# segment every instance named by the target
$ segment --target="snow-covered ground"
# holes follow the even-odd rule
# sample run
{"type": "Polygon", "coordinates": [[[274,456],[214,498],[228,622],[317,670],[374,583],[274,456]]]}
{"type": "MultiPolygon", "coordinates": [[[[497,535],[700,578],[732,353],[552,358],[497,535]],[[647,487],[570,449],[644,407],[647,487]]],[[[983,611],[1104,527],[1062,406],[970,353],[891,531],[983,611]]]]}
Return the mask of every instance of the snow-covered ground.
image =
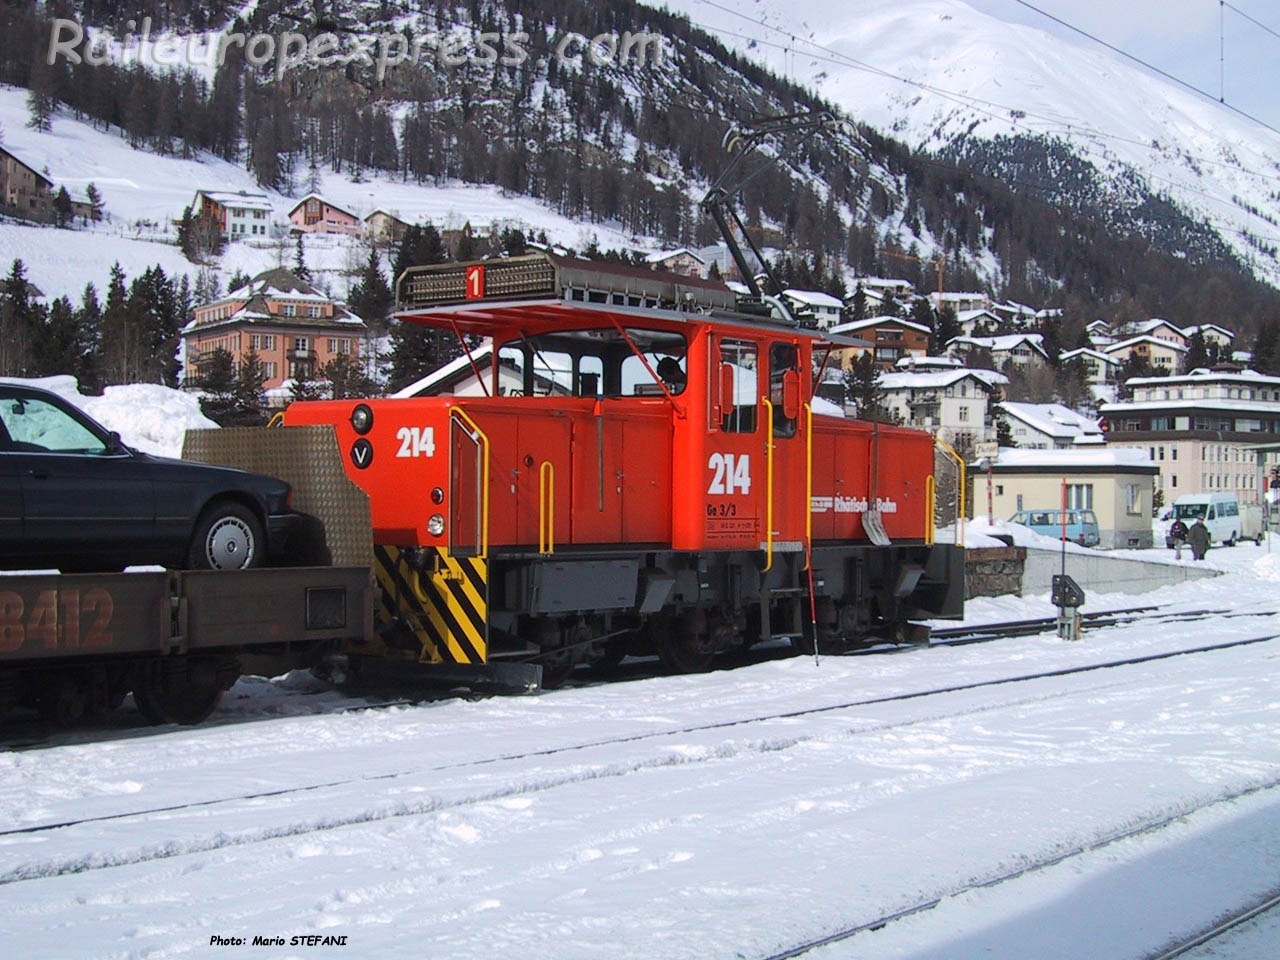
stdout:
{"type": "MultiPolygon", "coordinates": [[[[814,952],[813,957],[1141,957],[1270,891],[1280,873],[1279,642],[893,701],[885,698],[1280,632],[1280,556],[1252,544],[1220,551],[1224,576],[1141,596],[1093,596],[1089,607],[1230,608],[1237,617],[1101,628],[1073,645],[1048,635],[893,655],[774,661],[732,671],[584,687],[535,696],[335,712],[355,702],[302,678],[241,680],[207,727],[127,730],[0,756],[0,869],[6,952],[21,957],[167,957],[216,955],[313,956],[316,948],[210,948],[210,937],[345,935],[348,957],[762,957],[939,897],[939,907],[814,952]],[[988,888],[975,885],[1061,854],[1064,862],[988,888]],[[29,834],[12,831],[89,817],[93,821],[29,834]],[[1148,824],[1150,832],[1084,849],[1148,824]]],[[[1050,614],[1047,596],[973,601],[968,614],[974,622],[1050,614]]],[[[1221,956],[1257,958],[1264,922],[1221,956]]]]}

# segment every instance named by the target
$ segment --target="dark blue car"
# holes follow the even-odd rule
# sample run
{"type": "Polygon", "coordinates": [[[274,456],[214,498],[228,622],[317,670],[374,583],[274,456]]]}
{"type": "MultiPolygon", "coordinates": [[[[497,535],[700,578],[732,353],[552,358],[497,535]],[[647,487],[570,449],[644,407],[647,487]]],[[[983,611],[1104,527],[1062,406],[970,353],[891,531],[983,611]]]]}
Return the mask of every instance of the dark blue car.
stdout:
{"type": "Polygon", "coordinates": [[[8,569],[57,568],[65,572],[114,571],[130,565],[160,565],[173,568],[244,569],[281,559],[298,516],[289,509],[290,487],[278,479],[238,470],[152,456],[126,447],[119,438],[55,394],[27,386],[0,383],[0,565],[8,569]]]}

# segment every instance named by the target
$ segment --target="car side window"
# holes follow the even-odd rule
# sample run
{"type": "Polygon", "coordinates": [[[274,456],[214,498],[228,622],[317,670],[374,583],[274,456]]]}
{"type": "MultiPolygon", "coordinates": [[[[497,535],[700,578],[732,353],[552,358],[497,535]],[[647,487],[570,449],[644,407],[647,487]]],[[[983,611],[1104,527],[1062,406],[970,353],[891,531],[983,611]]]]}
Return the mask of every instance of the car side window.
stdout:
{"type": "Polygon", "coordinates": [[[107,444],[87,427],[64,410],[40,398],[19,396],[0,399],[0,419],[10,439],[9,450],[15,452],[98,454],[107,453],[107,444]]]}

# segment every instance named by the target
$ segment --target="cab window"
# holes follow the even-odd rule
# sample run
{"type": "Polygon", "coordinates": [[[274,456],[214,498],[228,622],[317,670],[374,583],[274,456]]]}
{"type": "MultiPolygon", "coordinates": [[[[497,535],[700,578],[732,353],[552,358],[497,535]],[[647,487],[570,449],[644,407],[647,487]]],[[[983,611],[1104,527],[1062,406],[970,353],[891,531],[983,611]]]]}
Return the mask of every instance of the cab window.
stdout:
{"type": "Polygon", "coordinates": [[[770,349],[770,400],[773,405],[773,436],[781,438],[794,437],[797,429],[798,411],[787,411],[786,394],[786,385],[788,378],[788,373],[797,374],[799,351],[795,344],[783,343],[774,343],[770,349]]]}
{"type": "Polygon", "coordinates": [[[9,438],[8,449],[15,452],[102,454],[107,453],[107,444],[86,426],[66,411],[40,398],[16,396],[0,399],[0,420],[9,438]]]}
{"type": "Polygon", "coordinates": [[[717,362],[712,373],[714,379],[709,395],[713,398],[709,425],[729,433],[754,433],[756,429],[758,404],[757,382],[758,356],[758,345],[751,341],[721,338],[718,342],[717,362]]]}

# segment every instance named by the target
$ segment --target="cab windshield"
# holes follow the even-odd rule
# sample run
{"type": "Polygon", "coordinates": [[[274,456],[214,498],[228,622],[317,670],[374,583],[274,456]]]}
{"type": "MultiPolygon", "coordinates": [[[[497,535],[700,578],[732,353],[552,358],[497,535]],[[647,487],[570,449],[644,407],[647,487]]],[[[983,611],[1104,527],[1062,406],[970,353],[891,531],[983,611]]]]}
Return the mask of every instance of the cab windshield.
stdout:
{"type": "Polygon", "coordinates": [[[1176,504],[1174,508],[1174,512],[1176,519],[1187,521],[1193,520],[1197,517],[1204,517],[1208,509],[1208,505],[1203,503],[1192,503],[1188,504],[1176,504]]]}
{"type": "Polygon", "coordinates": [[[498,396],[578,396],[593,397],[664,396],[664,392],[679,396],[687,386],[687,339],[682,333],[625,327],[625,336],[616,328],[599,328],[549,333],[508,340],[498,350],[498,396]]]}

